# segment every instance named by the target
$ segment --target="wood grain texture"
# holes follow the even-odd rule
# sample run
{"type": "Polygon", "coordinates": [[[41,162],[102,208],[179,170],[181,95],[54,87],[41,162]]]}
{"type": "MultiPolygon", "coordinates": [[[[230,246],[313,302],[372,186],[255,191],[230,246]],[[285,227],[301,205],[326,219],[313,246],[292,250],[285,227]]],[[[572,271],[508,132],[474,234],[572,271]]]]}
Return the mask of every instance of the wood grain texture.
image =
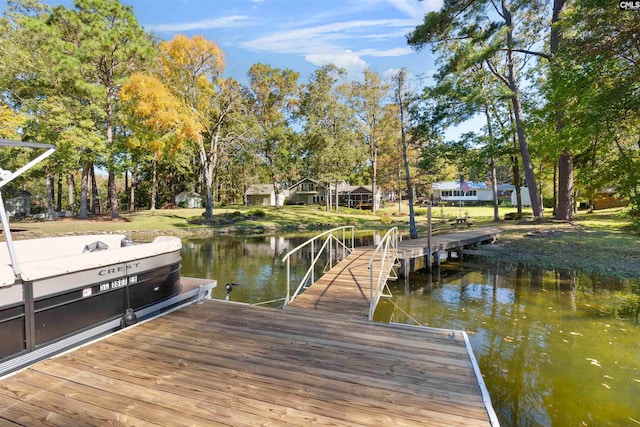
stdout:
{"type": "Polygon", "coordinates": [[[457,332],[372,323],[359,316],[323,312],[294,307],[279,310],[220,301],[206,301],[140,324],[60,356],[43,361],[0,381],[0,426],[95,426],[99,425],[138,426],[292,425],[351,426],[489,426],[489,421],[461,334],[457,332]]]}

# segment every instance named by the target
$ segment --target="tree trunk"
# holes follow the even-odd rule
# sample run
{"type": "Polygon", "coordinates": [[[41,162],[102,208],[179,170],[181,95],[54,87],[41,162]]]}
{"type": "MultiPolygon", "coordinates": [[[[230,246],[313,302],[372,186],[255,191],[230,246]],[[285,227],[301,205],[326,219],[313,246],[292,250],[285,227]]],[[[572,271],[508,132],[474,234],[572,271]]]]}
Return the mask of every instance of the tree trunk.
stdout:
{"type": "Polygon", "coordinates": [[[151,209],[153,212],[156,208],[157,200],[158,185],[157,180],[157,154],[154,155],[152,162],[152,177],[151,200],[151,209]]]}
{"type": "Polygon", "coordinates": [[[106,114],[106,144],[109,152],[108,193],[109,203],[111,210],[111,218],[115,219],[119,218],[118,211],[118,202],[115,178],[115,165],[116,161],[115,156],[115,150],[113,146],[113,115],[114,117],[113,106],[116,95],[116,88],[110,83],[114,80],[110,74],[107,77],[107,91],[106,106],[105,110],[106,114]]]}
{"type": "Polygon", "coordinates": [[[492,183],[493,202],[494,212],[494,222],[499,222],[499,209],[497,183],[497,179],[495,163],[495,159],[493,155],[493,133],[490,114],[489,110],[489,106],[485,103],[485,114],[487,122],[487,127],[490,147],[491,155],[489,162],[489,167],[492,183]]]}
{"type": "Polygon", "coordinates": [[[415,240],[418,236],[415,221],[415,216],[413,203],[414,197],[411,177],[407,152],[407,147],[406,134],[404,120],[404,105],[402,91],[403,93],[404,79],[405,74],[403,69],[398,75],[397,100],[399,105],[400,117],[401,139],[403,162],[404,166],[406,187],[408,195],[409,214],[410,224],[410,238],[415,240]]]}
{"type": "Polygon", "coordinates": [[[135,193],[137,185],[137,175],[132,170],[131,177],[131,183],[129,189],[129,206],[128,210],[131,212],[135,211],[135,193]]]}
{"type": "MultiPolygon", "coordinates": [[[[573,155],[570,150],[566,149],[561,154],[558,163],[558,196],[555,217],[560,220],[569,220],[573,219],[575,203],[574,192],[573,155]]],[[[562,35],[559,30],[557,23],[560,19],[561,13],[565,6],[566,0],[554,0],[553,5],[550,39],[551,67],[552,76],[554,68],[558,66],[555,57],[562,40],[562,35]]],[[[559,139],[564,125],[564,116],[562,110],[562,106],[557,101],[554,105],[556,115],[556,134],[559,139]]]]}
{"type": "Polygon", "coordinates": [[[520,175],[519,164],[517,156],[512,156],[512,166],[514,183],[516,195],[517,213],[522,215],[522,208],[521,187],[521,179],[520,175]]]}
{"type": "Polygon", "coordinates": [[[325,210],[326,212],[330,212],[332,203],[331,198],[331,181],[329,180],[328,179],[325,185],[325,210]]]}
{"type": "Polygon", "coordinates": [[[543,217],[543,212],[541,207],[539,194],[530,155],[522,118],[522,109],[519,89],[515,73],[515,67],[513,57],[513,29],[512,16],[507,4],[506,0],[502,0],[502,9],[507,29],[507,51],[508,85],[511,92],[511,97],[520,151],[523,163],[524,170],[531,201],[532,210],[535,217],[543,217]]]}
{"type": "Polygon", "coordinates": [[[55,197],[54,192],[54,176],[51,172],[47,171],[46,174],[46,185],[47,207],[47,219],[52,220],[55,218],[54,213],[54,201],[55,197]]]}
{"type": "Polygon", "coordinates": [[[556,215],[556,219],[563,220],[570,220],[573,218],[574,206],[573,167],[573,155],[570,153],[565,151],[560,156],[558,163],[558,203],[556,215]]]}
{"type": "Polygon", "coordinates": [[[76,213],[75,198],[75,192],[74,177],[72,173],[68,173],[67,176],[67,182],[68,204],[68,209],[72,212],[76,213]]]}
{"type": "Polygon", "coordinates": [[[553,214],[555,218],[558,210],[558,162],[557,160],[554,164],[553,181],[553,214]]]}
{"type": "Polygon", "coordinates": [[[199,151],[201,167],[201,175],[204,179],[205,187],[205,220],[210,222],[213,218],[213,207],[212,184],[212,174],[210,168],[210,163],[207,157],[207,153],[205,149],[204,143],[200,136],[199,141],[199,151]]]}
{"type": "Polygon", "coordinates": [[[81,182],[80,208],[79,218],[84,219],[88,218],[89,198],[89,192],[90,180],[92,164],[90,161],[85,161],[83,166],[81,182]]]}
{"type": "Polygon", "coordinates": [[[338,179],[336,179],[335,182],[335,209],[337,213],[339,210],[339,203],[338,184],[338,179]]]}
{"type": "Polygon", "coordinates": [[[91,211],[93,215],[101,212],[101,209],[99,195],[96,178],[95,173],[95,165],[91,163],[91,168],[90,172],[91,176],[92,198],[92,206],[91,211]]]}
{"type": "Polygon", "coordinates": [[[57,184],[57,188],[56,207],[56,211],[61,212],[62,210],[62,175],[60,174],[58,175],[57,184]]]}
{"type": "Polygon", "coordinates": [[[377,202],[376,204],[377,199],[376,195],[377,189],[377,146],[374,142],[372,137],[372,158],[371,156],[372,162],[372,212],[374,215],[377,211],[377,202]]]}

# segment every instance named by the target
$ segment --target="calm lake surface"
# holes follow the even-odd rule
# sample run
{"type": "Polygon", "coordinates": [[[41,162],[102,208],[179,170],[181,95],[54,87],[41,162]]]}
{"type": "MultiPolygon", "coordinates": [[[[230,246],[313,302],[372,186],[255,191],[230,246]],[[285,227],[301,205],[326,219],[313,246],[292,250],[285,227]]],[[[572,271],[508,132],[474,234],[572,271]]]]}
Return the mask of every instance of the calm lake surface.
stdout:
{"type": "MultiPolygon", "coordinates": [[[[394,299],[380,301],[375,320],[427,325],[434,327],[466,330],[502,426],[640,426],[640,329],[631,292],[631,282],[567,271],[546,271],[504,263],[474,265],[465,260],[465,264],[445,263],[438,274],[412,274],[407,281],[389,282],[394,299]]],[[[188,239],[183,241],[182,275],[217,279],[218,286],[213,293],[214,298],[225,299],[225,283],[237,283],[230,295],[231,300],[253,303],[276,301],[267,305],[279,306],[286,292],[286,267],[281,260],[284,254],[313,235],[297,237],[235,237],[223,236],[206,239],[188,239]]],[[[357,239],[356,245],[372,243],[380,237],[369,234],[357,239]]]]}

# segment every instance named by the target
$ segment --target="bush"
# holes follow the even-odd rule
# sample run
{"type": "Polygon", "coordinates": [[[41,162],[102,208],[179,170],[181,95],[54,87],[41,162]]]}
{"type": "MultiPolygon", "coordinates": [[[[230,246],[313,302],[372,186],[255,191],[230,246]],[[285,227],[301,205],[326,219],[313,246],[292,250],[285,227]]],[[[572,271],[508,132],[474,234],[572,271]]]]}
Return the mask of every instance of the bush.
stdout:
{"type": "Polygon", "coordinates": [[[392,218],[386,213],[381,216],[380,217],[380,222],[385,225],[388,225],[392,223],[392,218]]]}
{"type": "Polygon", "coordinates": [[[259,218],[263,218],[266,216],[266,212],[264,210],[260,209],[254,209],[247,211],[247,215],[253,217],[259,218]]]}

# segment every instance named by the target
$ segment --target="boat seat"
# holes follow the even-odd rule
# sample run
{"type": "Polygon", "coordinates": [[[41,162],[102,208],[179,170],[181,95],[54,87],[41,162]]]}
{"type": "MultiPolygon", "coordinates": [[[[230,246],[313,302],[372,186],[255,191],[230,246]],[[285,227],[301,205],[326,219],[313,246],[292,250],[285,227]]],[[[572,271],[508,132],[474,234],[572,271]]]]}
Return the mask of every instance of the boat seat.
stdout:
{"type": "MultiPolygon", "coordinates": [[[[83,253],[85,247],[99,241],[108,247],[109,250],[121,247],[121,241],[127,237],[121,234],[105,234],[103,235],[92,235],[74,236],[52,237],[24,240],[15,240],[14,243],[16,254],[20,263],[24,263],[39,260],[59,258],[83,253]]],[[[11,264],[11,260],[6,245],[0,245],[0,264],[11,264]]]]}

